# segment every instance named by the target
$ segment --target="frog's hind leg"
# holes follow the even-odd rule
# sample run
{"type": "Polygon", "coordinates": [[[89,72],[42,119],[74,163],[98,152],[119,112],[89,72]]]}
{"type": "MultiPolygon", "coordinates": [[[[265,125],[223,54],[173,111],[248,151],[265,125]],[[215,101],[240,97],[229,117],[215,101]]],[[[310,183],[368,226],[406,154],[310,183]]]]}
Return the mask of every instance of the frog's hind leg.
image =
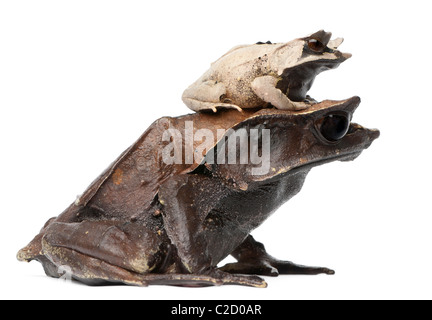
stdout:
{"type": "Polygon", "coordinates": [[[175,268],[170,272],[157,274],[159,268],[166,263],[167,252],[159,245],[169,240],[165,238],[158,242],[158,237],[166,237],[158,233],[156,239],[152,238],[152,234],[147,232],[142,225],[131,223],[123,223],[112,221],[84,221],[76,223],[64,223],[54,222],[46,230],[41,242],[44,260],[40,260],[43,264],[48,275],[57,278],[71,278],[90,285],[124,284],[137,286],[158,285],[190,286],[195,287],[229,284],[244,285],[258,287],[265,287],[266,283],[260,277],[247,275],[233,275],[213,268],[197,273],[180,273],[182,268],[175,268]],[[146,255],[146,251],[153,251],[159,247],[159,251],[150,256],[146,255]]]}
{"type": "Polygon", "coordinates": [[[183,102],[191,109],[197,112],[200,111],[211,110],[216,113],[218,107],[235,109],[239,111],[243,111],[240,107],[234,104],[228,103],[221,101],[226,94],[226,88],[224,84],[220,82],[213,80],[207,80],[209,81],[195,83],[185,90],[182,96],[183,102]]]}
{"type": "Polygon", "coordinates": [[[325,274],[332,275],[336,273],[333,270],[322,267],[312,267],[300,265],[287,261],[283,261],[276,259],[268,254],[265,250],[264,245],[254,240],[254,238],[249,235],[246,239],[232,254],[238,261],[237,263],[231,263],[222,267],[221,270],[232,273],[255,274],[273,276],[277,276],[280,274],[297,274],[310,275],[325,274]]]}
{"type": "Polygon", "coordinates": [[[82,282],[89,285],[103,285],[122,284],[139,286],[158,285],[165,285],[193,287],[218,286],[228,284],[243,285],[248,286],[265,288],[267,285],[265,281],[258,277],[245,275],[234,275],[217,270],[211,272],[200,274],[183,274],[175,273],[161,274],[153,273],[139,274],[114,265],[102,260],[82,254],[74,250],[68,248],[51,246],[44,238],[43,243],[44,251],[53,265],[57,266],[57,269],[51,269],[50,276],[59,278],[72,279],[82,282]]]}
{"type": "Polygon", "coordinates": [[[148,286],[143,275],[127,270],[104,261],[90,256],[85,255],[77,251],[64,247],[53,246],[44,238],[42,241],[44,252],[48,259],[56,268],[51,268],[48,275],[52,277],[67,279],[73,279],[86,284],[91,285],[123,284],[141,286],[148,286]]]}
{"type": "Polygon", "coordinates": [[[42,240],[42,253],[56,269],[50,266],[48,276],[59,277],[66,271],[70,272],[72,278],[89,284],[110,283],[123,283],[143,286],[147,284],[144,276],[158,266],[164,259],[162,240],[165,234],[151,233],[143,226],[137,223],[125,223],[113,221],[84,221],[76,223],[64,223],[54,222],[47,228],[42,240]]]}

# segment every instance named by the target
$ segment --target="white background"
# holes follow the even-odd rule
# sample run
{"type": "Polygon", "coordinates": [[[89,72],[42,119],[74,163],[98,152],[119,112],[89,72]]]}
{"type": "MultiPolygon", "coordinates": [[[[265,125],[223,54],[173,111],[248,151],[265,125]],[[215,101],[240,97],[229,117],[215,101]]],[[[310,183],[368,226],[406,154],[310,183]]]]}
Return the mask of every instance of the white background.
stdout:
{"type": "Polygon", "coordinates": [[[0,71],[1,215],[0,250],[1,298],[214,299],[395,299],[432,298],[432,230],[430,150],[431,144],[430,62],[432,50],[430,13],[424,1],[360,1],[217,1],[0,1],[0,71]],[[183,90],[206,70],[210,63],[235,45],[263,41],[284,42],[307,35],[322,28],[346,39],[340,50],[353,53],[353,57],[337,69],[319,76],[309,94],[318,100],[347,98],[358,94],[363,100],[353,120],[357,123],[381,129],[381,137],[354,162],[329,164],[315,169],[311,172],[301,193],[285,205],[253,234],[274,256],[304,264],[320,265],[336,269],[336,276],[284,276],[267,279],[269,287],[264,289],[231,286],[193,289],[161,286],[142,288],[121,286],[111,287],[89,287],[46,277],[39,263],[19,263],[15,258],[16,252],[36,235],[47,219],[60,213],[126,148],[158,117],[190,113],[180,99],[183,90]]]}

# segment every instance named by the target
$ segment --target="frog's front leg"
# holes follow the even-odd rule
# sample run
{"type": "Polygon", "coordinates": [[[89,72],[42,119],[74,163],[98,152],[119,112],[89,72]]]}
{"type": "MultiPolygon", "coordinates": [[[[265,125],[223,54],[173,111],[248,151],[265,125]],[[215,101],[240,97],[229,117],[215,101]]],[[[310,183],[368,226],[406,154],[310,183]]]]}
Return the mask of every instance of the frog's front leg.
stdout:
{"type": "Polygon", "coordinates": [[[233,251],[232,256],[239,261],[236,263],[231,263],[224,266],[220,269],[226,272],[234,273],[255,274],[260,275],[277,276],[280,274],[301,274],[308,275],[325,274],[332,275],[336,273],[333,270],[321,267],[312,267],[295,264],[289,261],[283,261],[276,259],[268,254],[265,250],[264,245],[256,241],[250,234],[246,239],[237,249],[233,251]]]}
{"type": "MultiPolygon", "coordinates": [[[[210,204],[209,199],[216,201],[225,195],[227,187],[221,184],[218,180],[199,175],[180,175],[168,179],[161,187],[158,194],[160,202],[163,206],[162,213],[165,228],[171,241],[175,246],[178,255],[184,268],[186,275],[176,275],[172,282],[167,284],[210,285],[235,284],[258,287],[267,287],[266,281],[256,276],[226,273],[216,267],[218,262],[229,254],[233,249],[232,243],[241,243],[245,236],[241,231],[231,230],[226,225],[223,214],[219,215],[217,219],[208,217],[213,208],[210,204]],[[223,239],[228,237],[232,238],[228,241],[223,239]],[[196,278],[195,284],[192,281],[196,278]]],[[[164,280],[169,282],[169,274],[164,280]]]]}
{"type": "Polygon", "coordinates": [[[211,110],[216,113],[218,107],[238,109],[236,110],[241,111],[243,110],[240,107],[234,104],[228,103],[221,101],[226,94],[226,88],[224,84],[215,80],[209,80],[202,82],[197,82],[193,84],[188,88],[184,92],[182,96],[182,100],[188,107],[196,112],[206,110],[211,110]]]}
{"type": "Polygon", "coordinates": [[[266,102],[271,104],[278,109],[298,111],[296,110],[302,110],[307,108],[311,105],[306,102],[297,102],[290,100],[286,94],[285,94],[279,89],[276,86],[279,80],[275,77],[271,76],[264,76],[255,78],[252,82],[251,86],[255,94],[261,99],[266,102]]]}

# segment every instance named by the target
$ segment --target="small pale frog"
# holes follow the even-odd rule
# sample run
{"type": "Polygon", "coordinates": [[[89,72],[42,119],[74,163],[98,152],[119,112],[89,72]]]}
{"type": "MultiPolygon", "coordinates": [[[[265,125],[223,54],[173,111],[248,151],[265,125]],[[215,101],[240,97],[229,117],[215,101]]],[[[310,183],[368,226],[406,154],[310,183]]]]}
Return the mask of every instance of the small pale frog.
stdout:
{"type": "Polygon", "coordinates": [[[302,110],[317,102],[306,95],[316,76],[323,71],[335,68],[352,55],[336,50],[343,41],[341,37],[330,41],[332,34],[321,30],[312,35],[294,40],[287,43],[273,43],[268,42],[234,47],[211,65],[210,69],[184,91],[182,99],[186,106],[195,111],[210,110],[216,112],[218,107],[238,109],[259,108],[270,104],[278,109],[291,110],[302,110]]]}

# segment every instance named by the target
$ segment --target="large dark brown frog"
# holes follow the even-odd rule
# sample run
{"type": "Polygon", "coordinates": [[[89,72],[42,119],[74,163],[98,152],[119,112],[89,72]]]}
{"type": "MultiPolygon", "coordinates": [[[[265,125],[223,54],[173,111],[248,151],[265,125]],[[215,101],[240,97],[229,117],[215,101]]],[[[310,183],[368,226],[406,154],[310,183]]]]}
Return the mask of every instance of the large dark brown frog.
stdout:
{"type": "Polygon", "coordinates": [[[66,270],[70,270],[73,278],[88,284],[119,283],[138,285],[161,284],[193,286],[232,284],[266,287],[266,282],[256,275],[301,274],[334,274],[332,270],[319,267],[308,267],[275,259],[266,252],[263,245],[253,239],[250,233],[264,221],[281,205],[299,192],[308,173],[313,167],[336,160],[353,160],[379,136],[379,131],[367,129],[351,122],[352,115],[361,100],[357,97],[342,101],[324,101],[302,111],[279,110],[274,108],[257,110],[222,110],[218,113],[197,113],[174,118],[160,118],[100,176],[95,180],[77,201],[73,203],[59,216],[48,221],[35,239],[18,253],[18,259],[24,261],[36,260],[42,263],[48,276],[59,277],[66,270]],[[218,269],[217,265],[230,254],[239,261],[218,269]],[[231,136],[240,132],[234,145],[228,143],[231,136]],[[253,151],[261,162],[252,161],[253,151]],[[216,141],[205,141],[214,136],[216,141]],[[248,151],[244,160],[243,150],[248,151]]]}

